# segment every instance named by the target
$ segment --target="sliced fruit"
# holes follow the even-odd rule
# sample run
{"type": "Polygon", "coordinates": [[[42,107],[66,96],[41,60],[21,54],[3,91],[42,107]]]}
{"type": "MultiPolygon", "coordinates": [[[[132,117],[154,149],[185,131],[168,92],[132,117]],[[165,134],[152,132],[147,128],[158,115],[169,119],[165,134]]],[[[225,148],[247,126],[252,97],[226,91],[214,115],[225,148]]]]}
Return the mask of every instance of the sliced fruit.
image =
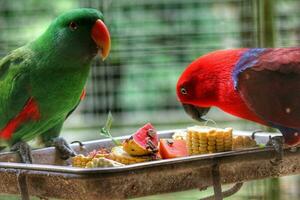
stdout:
{"type": "Polygon", "coordinates": [[[117,147],[113,147],[109,157],[109,159],[114,160],[120,163],[125,164],[132,164],[142,162],[149,161],[154,159],[153,156],[132,156],[125,152],[122,146],[115,146],[117,147]]]}
{"type": "Polygon", "coordinates": [[[149,123],[148,123],[141,128],[128,139],[123,142],[123,148],[129,155],[136,156],[140,156],[153,154],[157,153],[158,149],[158,137],[156,131],[153,126],[149,123]]]}
{"type": "Polygon", "coordinates": [[[188,151],[186,145],[186,141],[184,140],[179,140],[165,139],[161,139],[160,141],[159,148],[159,152],[162,158],[165,159],[172,158],[183,157],[188,156],[188,151]]]}

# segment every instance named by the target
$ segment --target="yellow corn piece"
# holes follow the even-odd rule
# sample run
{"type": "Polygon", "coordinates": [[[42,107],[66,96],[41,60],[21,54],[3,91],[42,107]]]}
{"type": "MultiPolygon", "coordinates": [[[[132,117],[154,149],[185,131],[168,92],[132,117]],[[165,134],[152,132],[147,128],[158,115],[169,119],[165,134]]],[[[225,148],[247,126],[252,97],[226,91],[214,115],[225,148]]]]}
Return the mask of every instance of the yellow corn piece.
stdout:
{"type": "Polygon", "coordinates": [[[129,164],[131,164],[143,162],[152,160],[154,159],[150,156],[132,156],[127,153],[124,151],[122,146],[115,146],[117,147],[113,147],[109,157],[109,159],[113,160],[126,165],[129,164]]]}
{"type": "Polygon", "coordinates": [[[79,167],[84,168],[88,162],[90,162],[93,158],[89,156],[85,156],[81,154],[79,154],[72,158],[72,166],[75,167],[79,167]]]}
{"type": "Polygon", "coordinates": [[[186,138],[188,151],[189,155],[201,154],[219,152],[232,150],[232,128],[220,129],[210,127],[198,126],[192,126],[194,127],[189,127],[187,130],[186,138]]]}
{"type": "Polygon", "coordinates": [[[109,154],[98,153],[94,155],[88,154],[90,155],[85,156],[81,154],[77,155],[76,156],[72,158],[72,166],[74,167],[78,167],[85,168],[89,162],[90,162],[95,158],[105,158],[109,156],[109,154]]]}

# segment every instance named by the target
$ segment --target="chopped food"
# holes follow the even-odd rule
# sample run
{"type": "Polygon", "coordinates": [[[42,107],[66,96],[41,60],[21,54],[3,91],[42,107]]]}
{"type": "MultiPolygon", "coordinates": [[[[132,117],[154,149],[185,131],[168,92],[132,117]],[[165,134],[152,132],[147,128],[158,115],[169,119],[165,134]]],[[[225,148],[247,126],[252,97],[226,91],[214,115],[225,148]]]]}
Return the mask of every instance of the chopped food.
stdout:
{"type": "Polygon", "coordinates": [[[257,144],[255,140],[248,136],[235,136],[233,139],[233,148],[234,150],[239,149],[248,148],[257,146],[257,144]]]}
{"type": "Polygon", "coordinates": [[[146,124],[146,125],[141,128],[128,139],[123,142],[123,148],[129,155],[136,156],[150,155],[158,152],[158,137],[156,131],[153,126],[149,123],[146,124]]]}
{"type": "Polygon", "coordinates": [[[87,163],[91,161],[94,158],[90,156],[85,156],[81,154],[79,154],[72,158],[72,166],[75,167],[85,168],[87,163]]]}
{"type": "Polygon", "coordinates": [[[159,152],[162,158],[165,159],[172,158],[183,157],[188,156],[188,154],[185,140],[179,140],[165,139],[161,139],[160,141],[159,148],[159,152]]]}
{"type": "Polygon", "coordinates": [[[125,152],[122,146],[115,146],[117,147],[113,147],[109,157],[110,159],[114,160],[123,164],[131,164],[143,162],[153,160],[156,158],[150,155],[146,156],[132,156],[125,152]]]}
{"type": "Polygon", "coordinates": [[[173,135],[172,138],[175,140],[186,140],[186,135],[187,135],[186,131],[182,130],[178,130],[180,131],[176,131],[173,135]]]}
{"type": "Polygon", "coordinates": [[[172,138],[166,139],[161,139],[158,142],[158,136],[156,131],[150,123],[147,123],[130,137],[130,138],[123,141],[122,145],[117,145],[110,150],[103,148],[89,152],[87,156],[81,155],[75,156],[72,160],[72,166],[86,168],[123,166],[125,165],[161,159],[168,159],[181,157],[185,157],[191,155],[205,154],[212,153],[229,151],[257,146],[256,141],[247,136],[235,136],[234,138],[232,134],[233,128],[227,128],[223,129],[204,126],[198,126],[188,127],[186,131],[182,130],[176,131],[172,136],[172,138]]]}
{"type": "Polygon", "coordinates": [[[186,140],[189,155],[205,154],[210,153],[229,151],[232,150],[232,128],[224,128],[226,129],[215,128],[203,126],[192,126],[194,127],[189,127],[187,130],[187,142],[186,140]]]}
{"type": "Polygon", "coordinates": [[[96,158],[96,157],[94,158],[86,164],[85,168],[89,168],[104,167],[111,167],[124,166],[124,164],[122,164],[113,160],[112,160],[102,157],[96,158]]]}
{"type": "Polygon", "coordinates": [[[101,149],[91,151],[87,156],[81,155],[83,154],[76,155],[76,156],[72,158],[72,166],[77,167],[85,168],[89,162],[93,160],[95,158],[107,158],[109,156],[109,152],[108,150],[104,148],[99,148],[101,149]]]}
{"type": "Polygon", "coordinates": [[[95,157],[97,158],[101,157],[105,157],[109,156],[109,152],[108,150],[104,148],[99,148],[101,149],[91,151],[90,153],[89,151],[89,156],[93,158],[95,157]]]}

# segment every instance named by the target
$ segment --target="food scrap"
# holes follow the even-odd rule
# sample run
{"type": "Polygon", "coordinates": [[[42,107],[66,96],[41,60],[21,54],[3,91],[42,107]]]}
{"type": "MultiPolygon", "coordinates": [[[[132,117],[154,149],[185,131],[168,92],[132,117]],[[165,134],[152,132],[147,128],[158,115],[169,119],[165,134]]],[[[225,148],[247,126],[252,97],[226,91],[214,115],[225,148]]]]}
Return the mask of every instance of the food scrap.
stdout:
{"type": "Polygon", "coordinates": [[[106,158],[105,157],[102,157],[98,158],[94,158],[86,164],[86,168],[90,168],[103,167],[109,167],[124,166],[124,164],[122,164],[119,162],[114,161],[106,158]]]}
{"type": "Polygon", "coordinates": [[[160,142],[159,147],[159,151],[162,158],[165,159],[173,158],[182,157],[188,156],[187,146],[186,145],[186,141],[181,139],[176,140],[170,139],[161,139],[160,142]]]}
{"type": "Polygon", "coordinates": [[[181,130],[174,132],[174,134],[172,135],[172,139],[177,140],[186,140],[186,134],[187,136],[186,131],[182,130],[181,130]]]}
{"type": "Polygon", "coordinates": [[[189,155],[205,154],[210,153],[222,152],[227,151],[231,151],[232,149],[232,128],[226,128],[224,129],[208,127],[200,126],[192,126],[194,127],[189,127],[187,130],[187,146],[189,155]]]}
{"type": "Polygon", "coordinates": [[[147,155],[154,154],[158,152],[158,137],[156,131],[153,126],[149,123],[148,123],[141,128],[128,139],[126,139],[123,143],[123,148],[129,155],[136,156],[142,156],[147,155]]]}
{"type": "MultiPolygon", "coordinates": [[[[158,138],[157,133],[153,126],[149,123],[148,123],[142,127],[131,136],[127,139],[123,141],[122,146],[118,145],[112,148],[110,153],[104,149],[102,149],[97,151],[95,150],[91,152],[86,156],[80,155],[75,156],[72,160],[72,166],[77,167],[87,168],[98,167],[105,167],[122,166],[125,164],[131,164],[160,159],[159,158],[158,153],[158,138]]],[[[106,132],[110,135],[109,131],[106,132]]]]}
{"type": "Polygon", "coordinates": [[[125,164],[131,164],[143,162],[150,161],[154,159],[153,157],[148,155],[140,156],[133,156],[127,153],[122,146],[115,146],[117,147],[113,147],[112,150],[111,155],[110,153],[109,158],[120,163],[125,164]]]}
{"type": "Polygon", "coordinates": [[[123,166],[123,164],[116,162],[110,159],[109,158],[110,154],[107,150],[102,148],[103,149],[95,150],[94,150],[91,152],[86,156],[82,155],[83,154],[76,155],[76,156],[72,158],[72,166],[74,167],[87,168],[102,167],[106,167],[123,166]]]}
{"type": "Polygon", "coordinates": [[[255,140],[248,136],[235,136],[233,139],[233,144],[232,148],[235,150],[246,148],[249,148],[257,146],[257,144],[255,140]]]}
{"type": "Polygon", "coordinates": [[[191,156],[192,155],[205,154],[237,150],[247,148],[256,147],[257,145],[255,140],[248,136],[233,136],[233,128],[227,128],[224,129],[205,126],[195,126],[189,127],[185,130],[176,131],[170,138],[160,138],[159,140],[155,127],[150,123],[146,124],[121,143],[115,140],[111,135],[109,131],[111,123],[108,123],[107,128],[103,129],[106,134],[114,141],[115,145],[110,151],[104,148],[92,151],[87,155],[78,155],[73,158],[72,162],[72,166],[85,168],[106,167],[115,167],[161,159],[167,159],[191,156]]]}

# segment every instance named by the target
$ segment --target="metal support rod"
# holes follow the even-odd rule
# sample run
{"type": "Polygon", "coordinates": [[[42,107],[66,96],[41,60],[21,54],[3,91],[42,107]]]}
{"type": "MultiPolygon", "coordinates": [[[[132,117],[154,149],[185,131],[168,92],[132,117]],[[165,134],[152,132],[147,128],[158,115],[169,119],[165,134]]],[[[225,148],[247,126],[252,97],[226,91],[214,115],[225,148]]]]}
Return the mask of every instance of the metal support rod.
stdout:
{"type": "MultiPolygon", "coordinates": [[[[231,188],[227,190],[222,192],[223,196],[223,198],[225,198],[233,195],[239,191],[242,187],[243,186],[243,182],[237,182],[239,183],[235,183],[231,188]]],[[[202,198],[199,200],[215,200],[215,195],[211,195],[213,196],[204,197],[206,198],[202,198]]]]}
{"type": "Polygon", "coordinates": [[[229,189],[225,191],[223,191],[223,197],[228,197],[233,195],[239,191],[242,187],[243,186],[243,182],[240,182],[236,183],[229,189]]]}
{"type": "Polygon", "coordinates": [[[258,39],[258,46],[261,47],[274,47],[275,39],[275,28],[276,24],[274,23],[275,9],[275,4],[273,0],[256,0],[257,23],[258,39]]]}
{"type": "Polygon", "coordinates": [[[215,200],[223,200],[223,196],[222,191],[220,175],[219,166],[218,162],[215,162],[212,168],[212,177],[214,193],[215,196],[215,200]]]}
{"type": "Polygon", "coordinates": [[[26,171],[22,170],[19,170],[17,174],[17,177],[18,185],[21,197],[21,200],[30,200],[27,184],[26,177],[26,171]]]}
{"type": "Polygon", "coordinates": [[[213,183],[214,195],[199,199],[202,200],[223,200],[224,197],[228,197],[234,194],[240,190],[243,185],[243,182],[239,182],[234,185],[229,189],[225,191],[222,191],[221,180],[220,176],[219,163],[215,160],[212,167],[212,179],[213,183]]]}

